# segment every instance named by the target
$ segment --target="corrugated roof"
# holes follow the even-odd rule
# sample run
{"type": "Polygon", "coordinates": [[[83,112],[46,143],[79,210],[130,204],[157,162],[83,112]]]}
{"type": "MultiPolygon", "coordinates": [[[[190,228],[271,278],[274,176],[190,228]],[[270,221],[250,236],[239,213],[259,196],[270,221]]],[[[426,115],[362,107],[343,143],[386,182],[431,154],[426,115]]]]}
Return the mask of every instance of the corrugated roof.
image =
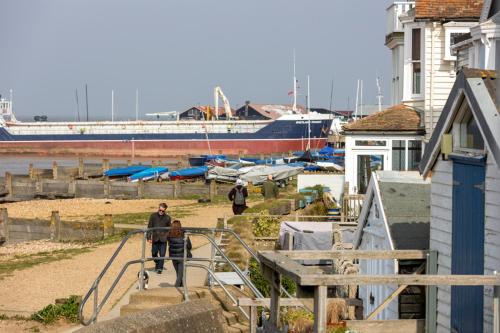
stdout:
{"type": "Polygon", "coordinates": [[[297,104],[297,110],[295,113],[292,105],[274,104],[254,104],[252,103],[248,105],[259,113],[268,118],[272,119],[276,119],[282,116],[282,115],[298,113],[299,114],[306,114],[307,112],[306,107],[297,104]]]}
{"type": "Polygon", "coordinates": [[[415,6],[415,20],[421,20],[425,19],[428,20],[479,20],[481,13],[483,4],[483,0],[417,0],[415,6]]]}
{"type": "Polygon", "coordinates": [[[382,111],[370,115],[366,117],[352,122],[343,126],[344,131],[350,132],[359,131],[393,131],[398,132],[403,131],[422,132],[424,129],[421,123],[420,113],[409,106],[403,104],[399,104],[382,111]]]}

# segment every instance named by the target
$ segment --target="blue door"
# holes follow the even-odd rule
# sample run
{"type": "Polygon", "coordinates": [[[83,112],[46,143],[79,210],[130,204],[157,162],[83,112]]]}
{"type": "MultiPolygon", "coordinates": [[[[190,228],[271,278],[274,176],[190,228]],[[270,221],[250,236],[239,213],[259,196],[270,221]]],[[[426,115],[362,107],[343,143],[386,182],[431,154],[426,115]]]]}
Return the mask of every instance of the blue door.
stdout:
{"type": "MultiPolygon", "coordinates": [[[[451,274],[461,274],[484,275],[484,195],[485,167],[484,158],[479,159],[473,158],[453,158],[452,225],[452,251],[451,274]]],[[[483,332],[483,286],[461,286],[459,287],[451,287],[451,324],[452,332],[462,333],[467,332],[483,332]]]]}

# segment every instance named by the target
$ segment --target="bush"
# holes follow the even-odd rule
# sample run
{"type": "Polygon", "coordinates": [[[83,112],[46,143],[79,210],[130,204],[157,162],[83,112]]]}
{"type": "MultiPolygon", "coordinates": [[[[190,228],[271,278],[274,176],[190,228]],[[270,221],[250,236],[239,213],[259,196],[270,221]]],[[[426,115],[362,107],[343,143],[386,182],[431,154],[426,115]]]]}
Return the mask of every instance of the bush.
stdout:
{"type": "Polygon", "coordinates": [[[53,323],[61,318],[63,318],[69,321],[74,323],[78,322],[78,311],[80,303],[80,299],[77,295],[72,295],[61,304],[50,304],[45,307],[41,310],[35,313],[31,317],[31,319],[42,323],[47,324],[53,323]]]}
{"type": "Polygon", "coordinates": [[[278,235],[280,227],[281,221],[277,218],[267,216],[263,216],[269,214],[267,212],[263,212],[260,216],[254,218],[252,225],[253,229],[253,233],[255,237],[273,237],[278,235]]]}
{"type": "MultiPolygon", "coordinates": [[[[259,263],[253,258],[251,258],[249,264],[249,275],[252,282],[265,298],[270,297],[270,287],[269,285],[262,275],[259,263]]],[[[282,277],[281,285],[289,294],[294,295],[296,291],[296,285],[294,281],[287,277],[282,277]]]]}

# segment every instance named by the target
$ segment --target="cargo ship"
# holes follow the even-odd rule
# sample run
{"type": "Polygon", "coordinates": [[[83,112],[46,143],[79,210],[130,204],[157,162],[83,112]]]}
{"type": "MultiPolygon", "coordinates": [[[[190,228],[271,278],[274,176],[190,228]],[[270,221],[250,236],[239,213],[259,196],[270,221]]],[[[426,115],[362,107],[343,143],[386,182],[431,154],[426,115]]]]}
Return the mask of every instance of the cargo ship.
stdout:
{"type": "Polygon", "coordinates": [[[14,154],[103,156],[130,157],[155,157],[178,156],[190,154],[243,154],[248,155],[271,154],[287,154],[291,151],[302,150],[309,148],[323,148],[332,124],[331,116],[312,112],[303,114],[285,114],[276,119],[262,120],[245,120],[235,119],[213,120],[103,121],[71,122],[48,122],[44,121],[24,122],[16,120],[11,108],[11,102],[5,99],[0,102],[0,154],[14,154]]]}

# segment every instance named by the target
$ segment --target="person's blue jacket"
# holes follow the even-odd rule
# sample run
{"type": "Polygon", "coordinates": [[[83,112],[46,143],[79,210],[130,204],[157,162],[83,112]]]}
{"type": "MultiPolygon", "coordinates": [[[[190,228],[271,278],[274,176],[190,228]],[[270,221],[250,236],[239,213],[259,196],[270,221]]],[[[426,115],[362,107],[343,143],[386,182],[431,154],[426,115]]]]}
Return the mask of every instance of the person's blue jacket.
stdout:
{"type": "MultiPolygon", "coordinates": [[[[169,256],[172,257],[178,257],[182,258],[184,255],[184,238],[183,236],[181,237],[168,237],[169,256]]],[[[192,245],[190,240],[188,236],[186,247],[188,251],[188,257],[193,246],[192,245]]]]}

